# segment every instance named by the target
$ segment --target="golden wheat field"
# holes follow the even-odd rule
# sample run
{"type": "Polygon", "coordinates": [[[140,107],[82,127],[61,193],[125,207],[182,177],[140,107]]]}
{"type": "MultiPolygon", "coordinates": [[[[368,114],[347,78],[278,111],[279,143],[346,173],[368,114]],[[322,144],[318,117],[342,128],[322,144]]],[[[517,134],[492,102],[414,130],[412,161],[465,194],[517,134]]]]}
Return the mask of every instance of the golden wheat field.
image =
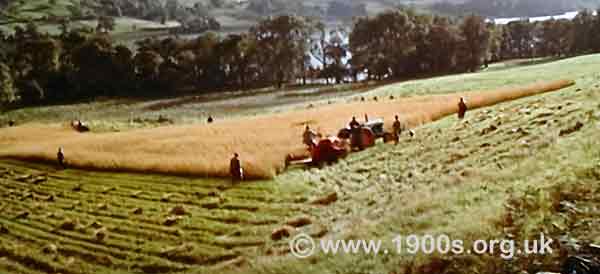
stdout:
{"type": "Polygon", "coordinates": [[[564,88],[575,83],[568,80],[548,81],[520,87],[509,87],[497,90],[392,99],[380,98],[376,102],[371,97],[365,102],[357,102],[320,106],[303,110],[290,111],[285,113],[225,120],[213,124],[199,125],[179,125],[112,133],[77,133],[67,125],[51,125],[29,124],[12,128],[0,129],[0,157],[39,161],[55,161],[58,147],[63,147],[67,164],[74,167],[107,170],[167,173],[185,175],[220,177],[227,176],[229,160],[233,152],[239,153],[248,178],[271,178],[283,169],[285,156],[290,153],[300,153],[304,149],[301,140],[304,125],[308,124],[323,135],[336,134],[339,129],[347,124],[353,115],[360,119],[366,114],[371,118],[383,117],[389,130],[393,116],[398,114],[407,127],[414,127],[456,113],[458,98],[464,96],[470,109],[477,108],[564,88]]]}

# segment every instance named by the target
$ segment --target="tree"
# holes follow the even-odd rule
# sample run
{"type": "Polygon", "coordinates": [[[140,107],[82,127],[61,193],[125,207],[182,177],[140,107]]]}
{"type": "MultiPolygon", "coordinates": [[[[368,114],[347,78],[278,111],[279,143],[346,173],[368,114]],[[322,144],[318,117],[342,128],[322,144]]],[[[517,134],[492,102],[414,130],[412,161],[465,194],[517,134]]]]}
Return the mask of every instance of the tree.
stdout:
{"type": "Polygon", "coordinates": [[[67,35],[69,33],[70,29],[70,20],[67,18],[61,18],[59,21],[59,25],[61,32],[61,36],[67,35]]]}
{"type": "Polygon", "coordinates": [[[154,89],[157,80],[159,75],[159,68],[163,61],[163,60],[158,53],[150,50],[144,50],[136,54],[134,58],[134,62],[137,74],[143,86],[141,87],[144,89],[154,89]]]}
{"type": "Polygon", "coordinates": [[[474,72],[480,68],[483,60],[486,56],[486,54],[490,40],[490,32],[487,27],[485,21],[481,16],[472,15],[465,18],[460,28],[465,41],[465,46],[467,59],[466,62],[470,71],[474,72]]]}
{"type": "Polygon", "coordinates": [[[541,25],[540,31],[540,35],[541,40],[539,44],[540,51],[543,56],[562,56],[566,54],[572,46],[572,32],[571,24],[569,20],[556,20],[555,19],[544,21],[541,25]]]}
{"type": "MultiPolygon", "coordinates": [[[[309,49],[310,53],[321,65],[323,70],[327,70],[327,57],[325,52],[327,45],[326,36],[327,38],[326,28],[325,24],[320,21],[313,21],[308,24],[310,41],[309,49]]],[[[309,60],[310,62],[310,56],[308,56],[309,60]]],[[[307,65],[304,69],[306,70],[307,65]]],[[[328,84],[329,79],[327,79],[328,84]]]]}
{"type": "Polygon", "coordinates": [[[533,56],[533,48],[535,44],[533,33],[535,25],[525,20],[511,22],[504,27],[503,41],[502,50],[504,59],[511,58],[528,58],[533,56]]]}
{"type": "Polygon", "coordinates": [[[425,61],[427,62],[427,68],[426,70],[434,73],[447,72],[451,71],[455,64],[457,51],[461,40],[458,29],[450,24],[448,18],[440,17],[435,17],[425,37],[424,45],[422,49],[425,61]]]}
{"type": "Polygon", "coordinates": [[[115,46],[112,56],[112,65],[114,69],[114,73],[115,77],[114,81],[115,83],[115,87],[120,90],[115,91],[120,94],[135,89],[136,84],[135,73],[135,68],[133,60],[133,52],[128,48],[121,45],[115,46]]]}
{"type": "Polygon", "coordinates": [[[49,73],[57,71],[59,65],[60,45],[55,39],[47,37],[27,41],[21,50],[28,56],[31,66],[32,64],[31,76],[37,78],[43,78],[49,73]]]}
{"type": "Polygon", "coordinates": [[[217,53],[217,47],[220,41],[217,35],[211,32],[199,37],[189,46],[192,50],[195,56],[195,68],[193,72],[198,84],[203,87],[212,88],[217,87],[222,85],[224,80],[220,67],[220,57],[217,53]]]}
{"type": "Polygon", "coordinates": [[[98,19],[97,28],[96,26],[96,31],[102,33],[106,33],[110,32],[114,30],[116,25],[115,19],[113,17],[105,16],[100,16],[98,19]]]}
{"type": "Polygon", "coordinates": [[[503,34],[502,30],[503,30],[501,26],[498,26],[492,23],[488,23],[488,29],[490,29],[490,44],[489,46],[487,59],[491,62],[497,62],[501,60],[502,51],[502,34],[503,34]]]}
{"type": "Polygon", "coordinates": [[[54,39],[45,35],[30,33],[26,36],[33,37],[18,42],[18,50],[14,57],[14,61],[13,66],[16,77],[16,82],[20,91],[22,100],[28,103],[36,103],[43,99],[51,99],[57,90],[48,90],[56,77],[59,69],[60,44],[54,39]]]}
{"type": "Polygon", "coordinates": [[[250,70],[251,65],[255,63],[256,54],[258,49],[256,46],[256,41],[252,39],[252,36],[233,34],[228,36],[220,43],[219,48],[221,58],[221,64],[223,69],[226,73],[227,82],[231,85],[238,87],[245,88],[248,78],[252,77],[250,70]]]}
{"type": "Polygon", "coordinates": [[[0,62],[0,107],[6,105],[14,103],[19,99],[9,67],[5,63],[0,62]]]}
{"type": "Polygon", "coordinates": [[[166,17],[170,19],[174,19],[177,18],[178,8],[179,10],[179,5],[178,0],[167,0],[165,6],[166,17]]]}
{"type": "Polygon", "coordinates": [[[296,73],[297,68],[301,66],[300,62],[304,62],[304,57],[307,40],[304,22],[296,17],[286,15],[271,19],[267,19],[261,22],[255,27],[251,29],[252,36],[257,42],[257,46],[260,50],[259,54],[259,61],[263,68],[263,76],[265,81],[275,82],[279,88],[286,80],[290,80],[296,73]]]}
{"type": "Polygon", "coordinates": [[[73,64],[73,72],[72,79],[75,84],[74,92],[71,96],[75,98],[83,98],[100,95],[116,95],[117,83],[118,76],[113,63],[113,50],[112,43],[106,36],[96,36],[87,40],[81,45],[73,50],[70,57],[73,64]]]}
{"type": "Polygon", "coordinates": [[[340,30],[332,30],[330,33],[330,38],[324,50],[325,54],[325,60],[330,60],[330,62],[324,70],[327,78],[332,77],[335,79],[336,83],[340,83],[346,74],[346,70],[344,60],[348,55],[348,45],[345,44],[344,40],[341,36],[340,30]]]}
{"type": "Polygon", "coordinates": [[[180,72],[178,67],[175,63],[173,58],[169,58],[164,60],[159,66],[158,71],[159,71],[158,76],[158,83],[160,88],[166,90],[164,91],[171,92],[176,91],[183,87],[183,83],[184,75],[180,72]]]}
{"type": "Polygon", "coordinates": [[[573,53],[579,54],[583,54],[589,52],[592,47],[593,28],[594,22],[594,17],[592,13],[588,10],[584,10],[577,15],[573,20],[573,53]]]}
{"type": "Polygon", "coordinates": [[[353,55],[353,67],[362,62],[370,75],[374,75],[377,79],[381,79],[386,76],[393,77],[399,77],[409,71],[413,71],[413,62],[408,60],[413,58],[417,49],[414,34],[417,26],[414,14],[409,11],[401,10],[395,11],[388,11],[378,15],[374,18],[361,18],[357,20],[350,36],[350,48],[353,55]]]}
{"type": "Polygon", "coordinates": [[[377,55],[376,50],[374,47],[375,43],[375,39],[370,31],[370,29],[374,28],[375,23],[373,19],[365,18],[359,18],[355,23],[349,38],[349,47],[353,55],[351,60],[352,70],[356,81],[357,77],[357,73],[365,71],[368,73],[369,80],[374,71],[375,59],[377,55]]]}

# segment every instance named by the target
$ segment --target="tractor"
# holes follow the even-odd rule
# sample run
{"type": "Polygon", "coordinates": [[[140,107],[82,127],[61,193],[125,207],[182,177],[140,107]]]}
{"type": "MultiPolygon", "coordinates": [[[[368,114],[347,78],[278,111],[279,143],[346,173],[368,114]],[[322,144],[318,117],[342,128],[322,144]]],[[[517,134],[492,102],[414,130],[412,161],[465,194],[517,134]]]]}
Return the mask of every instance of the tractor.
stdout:
{"type": "Polygon", "coordinates": [[[381,118],[379,118],[374,120],[366,122],[360,125],[360,136],[352,135],[352,129],[349,127],[342,128],[338,133],[338,138],[344,140],[351,139],[351,148],[359,147],[366,148],[374,146],[377,139],[382,138],[386,142],[392,141],[394,137],[392,133],[386,132],[384,129],[384,120],[381,118]],[[362,141],[362,144],[357,143],[362,141]]]}
{"type": "Polygon", "coordinates": [[[356,147],[363,148],[368,148],[374,146],[377,139],[381,138],[386,142],[392,141],[394,137],[392,133],[385,132],[383,119],[375,119],[361,124],[359,129],[361,134],[358,138],[349,127],[343,128],[339,131],[337,137],[331,136],[324,138],[317,134],[312,132],[306,133],[303,137],[303,142],[308,148],[308,153],[295,155],[290,153],[286,158],[285,163],[286,168],[292,165],[305,165],[320,166],[326,163],[328,164],[333,163],[344,157],[356,147]],[[357,143],[362,141],[362,144],[357,143]]]}
{"type": "Polygon", "coordinates": [[[332,137],[320,138],[322,139],[317,138],[313,139],[308,149],[310,156],[304,155],[293,155],[291,154],[286,157],[285,162],[286,167],[293,165],[304,165],[321,166],[324,164],[331,164],[344,157],[348,154],[349,150],[347,142],[344,140],[331,136],[332,137]]]}

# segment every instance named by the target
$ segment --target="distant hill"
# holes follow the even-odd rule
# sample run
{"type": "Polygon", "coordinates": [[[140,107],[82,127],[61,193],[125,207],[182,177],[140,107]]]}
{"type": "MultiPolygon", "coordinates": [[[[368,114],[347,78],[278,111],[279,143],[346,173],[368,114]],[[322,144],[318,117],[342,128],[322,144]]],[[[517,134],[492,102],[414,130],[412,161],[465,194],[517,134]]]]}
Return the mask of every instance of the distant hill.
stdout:
{"type": "MultiPolygon", "coordinates": [[[[177,21],[181,22],[186,26],[206,25],[207,19],[211,21],[210,26],[219,25],[225,32],[244,30],[261,19],[269,15],[292,14],[321,18],[326,21],[344,21],[351,24],[353,16],[372,15],[401,5],[448,15],[458,15],[475,13],[487,17],[513,17],[553,15],[585,8],[594,9],[600,6],[600,0],[15,0],[0,0],[0,22],[24,22],[30,20],[36,20],[52,24],[58,19],[66,17],[78,20],[83,19],[87,20],[100,15],[140,19],[154,22],[177,21]]],[[[10,28],[11,24],[3,24],[0,28],[10,28]]],[[[203,30],[203,26],[191,28],[203,30]]]]}
{"type": "Polygon", "coordinates": [[[584,9],[596,9],[600,7],[600,0],[469,0],[458,3],[455,1],[448,1],[442,0],[430,5],[430,9],[436,12],[458,15],[461,14],[474,13],[489,17],[525,17],[542,16],[556,14],[584,9]]]}

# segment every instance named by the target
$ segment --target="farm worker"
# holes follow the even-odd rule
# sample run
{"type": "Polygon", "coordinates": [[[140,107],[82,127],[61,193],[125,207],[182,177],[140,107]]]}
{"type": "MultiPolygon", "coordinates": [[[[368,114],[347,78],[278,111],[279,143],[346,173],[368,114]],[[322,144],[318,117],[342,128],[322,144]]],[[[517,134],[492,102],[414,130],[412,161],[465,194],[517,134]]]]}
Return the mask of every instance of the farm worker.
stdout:
{"type": "Polygon", "coordinates": [[[210,114],[207,120],[207,123],[212,123],[214,120],[212,116],[210,114]]]}
{"type": "Polygon", "coordinates": [[[311,148],[315,146],[314,141],[314,139],[316,135],[310,128],[308,125],[307,125],[303,134],[303,144],[307,145],[310,149],[311,148]]]}
{"type": "Polygon", "coordinates": [[[352,148],[357,147],[361,150],[363,149],[362,143],[361,128],[360,124],[357,122],[356,117],[352,117],[352,119],[350,123],[349,123],[351,134],[351,144],[352,148]]]}
{"type": "Polygon", "coordinates": [[[402,126],[400,121],[398,115],[395,115],[395,120],[393,124],[393,132],[395,143],[396,144],[400,143],[399,142],[399,138],[402,130],[402,126]]]}
{"type": "Polygon", "coordinates": [[[460,97],[460,100],[458,104],[458,117],[459,119],[463,119],[465,116],[467,110],[467,106],[465,101],[464,98],[465,97],[460,97]]]}
{"type": "Polygon", "coordinates": [[[239,181],[243,180],[243,170],[240,162],[238,153],[234,153],[234,157],[230,160],[230,174],[232,178],[232,182],[235,183],[239,182],[239,181]]]}
{"type": "Polygon", "coordinates": [[[360,124],[356,121],[356,117],[353,116],[351,122],[350,121],[349,125],[351,129],[355,128],[360,127],[360,124]]]}
{"type": "Polygon", "coordinates": [[[59,164],[63,169],[67,167],[66,166],[64,160],[65,159],[62,147],[59,147],[58,150],[57,155],[57,159],[59,164]]]}

